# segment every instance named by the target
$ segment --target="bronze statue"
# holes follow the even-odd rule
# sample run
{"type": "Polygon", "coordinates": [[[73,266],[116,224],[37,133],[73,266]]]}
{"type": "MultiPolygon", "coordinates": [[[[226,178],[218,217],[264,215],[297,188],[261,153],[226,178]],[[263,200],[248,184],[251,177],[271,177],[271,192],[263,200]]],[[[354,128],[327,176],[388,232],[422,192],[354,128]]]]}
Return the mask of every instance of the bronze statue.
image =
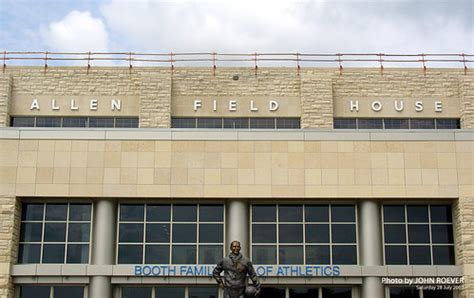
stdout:
{"type": "Polygon", "coordinates": [[[224,288],[224,298],[234,298],[255,297],[259,297],[261,287],[254,268],[250,260],[242,256],[240,252],[241,246],[239,241],[232,241],[230,248],[231,251],[228,257],[225,257],[218,262],[213,272],[213,276],[221,288],[224,288]],[[253,286],[247,286],[247,273],[251,280],[252,280],[253,286]],[[221,272],[225,272],[222,279],[221,272]]]}

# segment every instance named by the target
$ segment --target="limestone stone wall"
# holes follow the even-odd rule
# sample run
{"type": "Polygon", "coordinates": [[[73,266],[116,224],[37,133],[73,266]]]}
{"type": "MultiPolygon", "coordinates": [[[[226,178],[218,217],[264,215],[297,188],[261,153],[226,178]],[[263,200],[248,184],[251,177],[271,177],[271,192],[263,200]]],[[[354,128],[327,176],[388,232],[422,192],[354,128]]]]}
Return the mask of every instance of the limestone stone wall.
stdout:
{"type": "Polygon", "coordinates": [[[16,263],[18,254],[18,245],[20,221],[20,204],[17,199],[10,197],[4,197],[0,195],[0,275],[0,298],[13,298],[13,287],[12,278],[10,275],[10,271],[11,265],[16,263]]]}
{"type": "Polygon", "coordinates": [[[463,128],[474,128],[474,80],[471,75],[470,77],[465,77],[460,81],[461,109],[461,124],[463,128]]]}
{"type": "Polygon", "coordinates": [[[150,72],[146,71],[142,71],[139,73],[140,77],[140,110],[139,119],[141,128],[169,128],[171,125],[171,75],[170,71],[157,71],[159,72],[153,71],[150,72]]]}
{"type": "Polygon", "coordinates": [[[333,72],[306,70],[301,73],[301,104],[302,108],[301,123],[301,128],[333,128],[333,95],[332,80],[333,72]]]}
{"type": "Polygon", "coordinates": [[[474,296],[474,220],[474,196],[469,197],[460,197],[459,199],[453,207],[455,230],[455,238],[456,260],[458,264],[464,265],[465,287],[461,293],[461,297],[470,297],[474,296]]]}
{"type": "Polygon", "coordinates": [[[1,74],[0,77],[0,127],[9,126],[9,111],[11,92],[11,79],[9,75],[1,74]]]}

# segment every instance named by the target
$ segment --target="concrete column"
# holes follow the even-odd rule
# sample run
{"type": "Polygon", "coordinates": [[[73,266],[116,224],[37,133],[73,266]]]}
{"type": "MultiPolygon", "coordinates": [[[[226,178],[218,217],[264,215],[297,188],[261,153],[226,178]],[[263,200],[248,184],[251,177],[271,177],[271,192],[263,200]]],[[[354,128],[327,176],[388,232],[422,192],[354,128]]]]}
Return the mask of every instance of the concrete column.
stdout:
{"type": "MultiPolygon", "coordinates": [[[[115,200],[107,199],[98,199],[94,205],[94,214],[92,247],[91,264],[94,265],[111,265],[115,264],[116,238],[116,223],[117,205],[115,200]]],[[[90,280],[89,291],[89,298],[112,298],[113,294],[111,280],[111,276],[92,276],[90,280]]]]}
{"type": "MultiPolygon", "coordinates": [[[[359,210],[359,241],[360,263],[363,266],[379,266],[383,265],[383,254],[382,231],[382,227],[380,205],[378,201],[372,200],[364,200],[359,203],[358,212],[359,210]]],[[[363,277],[363,283],[361,288],[362,292],[362,297],[371,298],[384,297],[384,288],[380,277],[369,277],[363,277]]]]}
{"type": "Polygon", "coordinates": [[[226,241],[225,246],[226,256],[230,249],[230,243],[234,240],[240,241],[241,245],[241,253],[246,257],[250,258],[249,254],[250,250],[249,227],[250,226],[249,219],[249,205],[246,200],[232,199],[227,201],[226,208],[226,241]]]}

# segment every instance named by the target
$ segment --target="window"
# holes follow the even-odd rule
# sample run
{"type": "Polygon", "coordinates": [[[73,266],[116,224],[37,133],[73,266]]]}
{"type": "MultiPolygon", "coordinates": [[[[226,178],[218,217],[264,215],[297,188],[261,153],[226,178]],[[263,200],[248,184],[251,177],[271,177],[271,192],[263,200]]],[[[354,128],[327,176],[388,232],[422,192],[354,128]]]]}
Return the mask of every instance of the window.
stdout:
{"type": "Polygon", "coordinates": [[[385,263],[388,265],[451,265],[455,264],[454,255],[454,242],[452,218],[450,205],[383,205],[383,211],[385,256],[385,263]]]}
{"type": "Polygon", "coordinates": [[[32,263],[67,263],[72,264],[77,263],[84,264],[89,262],[89,247],[91,231],[91,213],[92,205],[84,203],[24,203],[22,206],[22,212],[20,236],[19,258],[18,262],[21,264],[32,263]]]}
{"type": "Polygon", "coordinates": [[[214,264],[223,257],[224,235],[224,206],[219,204],[120,204],[119,212],[118,259],[118,264],[214,264]]]}
{"type": "Polygon", "coordinates": [[[61,117],[33,117],[20,116],[18,117],[12,117],[11,122],[13,127],[64,127],[71,128],[75,127],[80,128],[90,127],[99,128],[138,128],[138,118],[136,117],[61,117]]]}
{"type": "Polygon", "coordinates": [[[334,129],[460,129],[460,119],[434,118],[410,119],[406,118],[334,118],[334,129]]]}
{"type": "Polygon", "coordinates": [[[212,118],[206,117],[181,117],[179,118],[173,117],[171,123],[172,128],[192,128],[233,129],[296,129],[300,129],[300,118],[249,118],[245,117],[239,118],[222,118],[216,117],[212,118]]]}
{"type": "Polygon", "coordinates": [[[19,291],[20,293],[19,298],[84,298],[84,286],[56,286],[42,285],[40,286],[32,285],[19,286],[19,291]]]}
{"type": "Polygon", "coordinates": [[[183,298],[187,297],[192,298],[218,298],[218,288],[215,286],[188,286],[190,287],[182,286],[167,286],[153,287],[131,286],[121,287],[122,296],[120,297],[125,298],[134,298],[138,297],[143,298],[159,298],[163,297],[168,298],[183,298]]]}
{"type": "Polygon", "coordinates": [[[427,290],[417,289],[413,287],[390,287],[389,291],[390,295],[389,298],[422,298],[420,297],[427,298],[453,298],[454,296],[452,291],[444,290],[427,290]]]}
{"type": "Polygon", "coordinates": [[[251,229],[252,237],[252,259],[255,264],[357,264],[357,239],[355,205],[318,205],[307,204],[303,205],[252,205],[252,225],[251,229]]]}

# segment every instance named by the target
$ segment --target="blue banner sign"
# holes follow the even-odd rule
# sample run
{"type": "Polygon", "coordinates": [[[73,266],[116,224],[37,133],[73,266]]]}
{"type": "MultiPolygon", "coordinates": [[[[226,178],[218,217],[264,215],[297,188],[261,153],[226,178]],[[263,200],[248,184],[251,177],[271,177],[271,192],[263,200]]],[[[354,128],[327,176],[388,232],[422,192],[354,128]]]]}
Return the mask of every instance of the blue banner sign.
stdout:
{"type": "MultiPolygon", "coordinates": [[[[265,277],[334,277],[341,276],[341,269],[339,266],[323,265],[254,265],[255,269],[258,276],[265,277]]],[[[215,267],[214,265],[134,265],[134,276],[195,276],[208,277],[212,276],[212,272],[215,267]]]]}

